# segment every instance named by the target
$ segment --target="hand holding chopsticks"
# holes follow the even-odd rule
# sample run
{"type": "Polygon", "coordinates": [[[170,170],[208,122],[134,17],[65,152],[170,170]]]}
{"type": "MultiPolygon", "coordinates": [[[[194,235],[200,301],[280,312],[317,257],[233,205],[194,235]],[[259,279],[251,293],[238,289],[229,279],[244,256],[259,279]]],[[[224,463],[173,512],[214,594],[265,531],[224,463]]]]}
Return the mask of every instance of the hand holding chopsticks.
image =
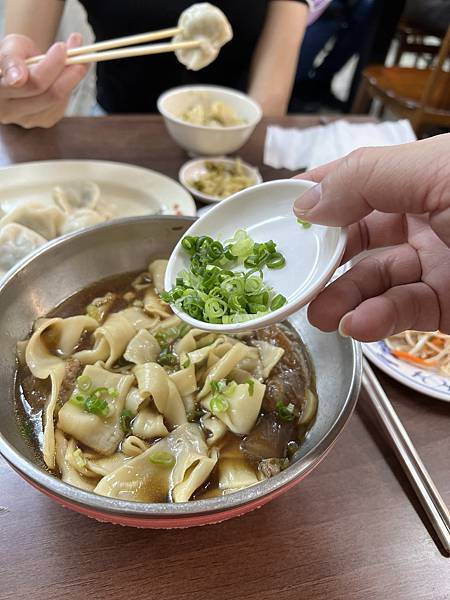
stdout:
{"type": "MultiPolygon", "coordinates": [[[[192,49],[200,46],[201,42],[194,40],[190,40],[160,44],[155,44],[137,45],[146,42],[159,40],[175,36],[183,32],[180,27],[176,27],[109,40],[75,48],[68,49],[66,65],[92,63],[148,55],[171,52],[181,49],[192,49]]],[[[31,57],[25,61],[27,65],[32,65],[40,62],[47,56],[44,54],[31,57]]]]}

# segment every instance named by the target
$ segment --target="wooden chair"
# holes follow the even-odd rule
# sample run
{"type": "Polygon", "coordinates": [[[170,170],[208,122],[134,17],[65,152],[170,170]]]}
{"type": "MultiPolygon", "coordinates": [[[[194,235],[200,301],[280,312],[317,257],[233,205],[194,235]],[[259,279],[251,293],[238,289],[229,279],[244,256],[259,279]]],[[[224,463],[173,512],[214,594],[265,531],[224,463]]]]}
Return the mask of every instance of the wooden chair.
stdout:
{"type": "Polygon", "coordinates": [[[419,29],[411,25],[404,21],[399,22],[395,38],[396,37],[398,44],[394,58],[393,65],[398,66],[404,53],[411,53],[415,55],[415,62],[414,66],[418,68],[419,59],[422,58],[426,61],[426,66],[431,67],[434,58],[439,52],[443,38],[443,34],[432,30],[419,29]],[[440,44],[430,44],[427,40],[428,37],[438,38],[440,44]]]}
{"type": "Polygon", "coordinates": [[[400,118],[408,118],[418,136],[427,125],[436,125],[450,128],[450,73],[444,69],[446,61],[450,53],[450,26],[443,41],[434,67],[430,69],[423,69],[399,67],[385,67],[381,65],[371,65],[364,70],[360,86],[352,108],[352,113],[364,113],[374,98],[380,99],[383,107],[387,108],[400,118]]]}

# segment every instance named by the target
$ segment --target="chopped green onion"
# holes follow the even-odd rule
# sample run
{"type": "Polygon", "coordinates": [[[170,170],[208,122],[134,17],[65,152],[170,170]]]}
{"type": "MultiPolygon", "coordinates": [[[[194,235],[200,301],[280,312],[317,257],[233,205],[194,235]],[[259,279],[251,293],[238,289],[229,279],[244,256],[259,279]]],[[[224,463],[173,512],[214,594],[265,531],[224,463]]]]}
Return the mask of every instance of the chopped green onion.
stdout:
{"type": "MultiPolygon", "coordinates": [[[[287,301],[281,294],[277,294],[264,281],[262,269],[266,267],[273,269],[282,268],[286,262],[282,254],[277,251],[275,242],[255,243],[245,230],[237,230],[233,237],[224,244],[207,236],[198,237],[186,236],[182,241],[182,246],[190,256],[190,268],[179,272],[176,278],[176,284],[170,292],[163,293],[162,299],[199,321],[222,324],[241,323],[264,315],[282,306],[287,301]],[[237,271],[229,270],[241,265],[247,270],[237,271]]],[[[164,330],[157,333],[156,337],[162,349],[169,349],[173,341],[187,333],[179,328],[174,336],[164,330]]]]}
{"type": "Polygon", "coordinates": [[[197,409],[193,409],[186,414],[188,422],[195,422],[199,420],[203,415],[204,414],[202,410],[197,409]]]}
{"type": "Polygon", "coordinates": [[[179,327],[178,332],[178,336],[181,338],[185,336],[190,330],[191,328],[188,324],[184,323],[182,323],[179,327]]]}
{"type": "Polygon", "coordinates": [[[213,397],[210,402],[210,409],[213,414],[219,414],[227,411],[229,407],[229,402],[223,397],[219,395],[213,397]]]}
{"type": "Polygon", "coordinates": [[[162,350],[160,354],[158,359],[158,363],[164,366],[170,366],[172,367],[177,365],[178,363],[178,359],[177,355],[172,352],[170,352],[167,348],[162,350]]]}
{"type": "Polygon", "coordinates": [[[102,396],[109,395],[109,391],[108,388],[104,387],[97,387],[99,388],[95,388],[91,394],[93,396],[96,398],[102,398],[102,396]]]}
{"type": "Polygon", "coordinates": [[[99,416],[108,416],[109,412],[109,406],[107,401],[97,396],[91,395],[85,399],[84,405],[84,409],[91,414],[95,414],[99,416]]]}
{"type": "Polygon", "coordinates": [[[109,389],[108,387],[108,395],[112,398],[117,398],[119,395],[119,391],[114,388],[110,387],[109,389]]]}
{"type": "Polygon", "coordinates": [[[226,387],[222,392],[223,396],[229,397],[232,396],[235,391],[237,387],[237,383],[234,381],[229,382],[226,387]]]}
{"type": "Polygon", "coordinates": [[[253,379],[249,379],[246,383],[247,383],[249,390],[249,395],[252,396],[253,396],[254,392],[255,383],[253,379]]]}
{"type": "Polygon", "coordinates": [[[221,393],[226,389],[227,385],[227,383],[225,379],[221,379],[223,380],[216,381],[214,380],[210,382],[210,387],[213,393],[216,394],[221,393]]]}
{"type": "Polygon", "coordinates": [[[69,401],[72,404],[78,407],[83,408],[84,408],[85,398],[83,395],[79,394],[78,395],[72,396],[69,401]]]}
{"type": "Polygon", "coordinates": [[[126,433],[130,430],[131,421],[133,418],[133,414],[129,409],[125,409],[121,412],[120,419],[120,425],[123,432],[126,433]]]}
{"type": "Polygon", "coordinates": [[[181,244],[184,249],[189,253],[192,254],[195,252],[196,246],[196,238],[191,236],[187,236],[182,239],[181,244]]]}
{"type": "Polygon", "coordinates": [[[160,450],[155,450],[149,454],[148,458],[151,463],[161,466],[166,467],[172,467],[175,463],[175,457],[169,452],[164,451],[160,450]]]}
{"type": "Polygon", "coordinates": [[[271,269],[279,269],[284,267],[286,263],[286,261],[282,254],[278,252],[274,252],[271,256],[267,262],[267,267],[271,269]]]}
{"type": "Polygon", "coordinates": [[[297,222],[305,229],[307,229],[311,227],[312,225],[310,222],[299,218],[297,218],[297,222]]]}
{"type": "Polygon", "coordinates": [[[204,310],[204,314],[208,321],[212,322],[212,321],[221,317],[226,314],[227,308],[227,304],[222,300],[215,298],[209,298],[205,303],[204,310]]]}
{"type": "Polygon", "coordinates": [[[277,310],[283,306],[287,303],[287,299],[282,295],[281,294],[277,294],[273,299],[269,308],[273,311],[277,310]]]}
{"type": "Polygon", "coordinates": [[[276,405],[276,410],[279,418],[283,421],[290,421],[294,420],[296,416],[296,412],[295,407],[292,403],[285,405],[282,401],[278,401],[276,405]]]}
{"type": "Polygon", "coordinates": [[[84,392],[88,392],[91,389],[92,385],[92,381],[90,377],[86,375],[82,375],[77,378],[76,382],[79,389],[84,392]]]}
{"type": "Polygon", "coordinates": [[[187,357],[183,363],[181,365],[183,369],[187,369],[191,364],[191,360],[189,356],[187,356],[187,357]]]}

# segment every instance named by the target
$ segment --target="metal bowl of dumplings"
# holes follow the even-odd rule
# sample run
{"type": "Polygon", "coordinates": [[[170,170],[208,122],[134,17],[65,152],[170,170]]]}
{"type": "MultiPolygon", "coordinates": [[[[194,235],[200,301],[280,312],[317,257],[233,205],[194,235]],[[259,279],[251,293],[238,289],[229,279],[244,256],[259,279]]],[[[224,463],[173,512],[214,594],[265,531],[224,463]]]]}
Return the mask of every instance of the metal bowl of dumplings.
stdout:
{"type": "Polygon", "coordinates": [[[149,258],[168,257],[182,234],[194,221],[190,218],[164,217],[157,216],[125,219],[98,226],[54,240],[23,261],[0,285],[0,381],[2,393],[0,400],[0,452],[13,469],[32,485],[61,505],[99,520],[131,526],[157,528],[186,527],[218,522],[243,514],[261,506],[285,492],[304,478],[317,466],[331,448],[352,414],[359,393],[361,373],[361,353],[357,343],[336,333],[324,334],[308,324],[304,310],[291,318],[291,325],[298,330],[311,355],[316,371],[319,406],[317,417],[305,440],[286,469],[274,476],[248,488],[220,497],[181,503],[147,504],[104,497],[74,487],[63,482],[41,467],[33,449],[27,442],[20,429],[15,408],[15,396],[16,342],[26,338],[34,321],[47,313],[73,294],[105,278],[138,270],[148,264],[149,258]]]}

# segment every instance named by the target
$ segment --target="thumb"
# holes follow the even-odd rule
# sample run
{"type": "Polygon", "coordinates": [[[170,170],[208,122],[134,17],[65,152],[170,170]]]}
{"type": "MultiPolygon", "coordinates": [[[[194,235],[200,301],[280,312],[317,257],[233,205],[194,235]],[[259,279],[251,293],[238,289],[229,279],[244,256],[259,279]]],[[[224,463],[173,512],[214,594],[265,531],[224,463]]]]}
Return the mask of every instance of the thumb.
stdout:
{"type": "Polygon", "coordinates": [[[359,221],[374,210],[389,213],[414,213],[419,214],[430,213],[431,218],[448,213],[450,206],[450,194],[447,189],[450,176],[450,133],[425,140],[396,146],[360,149],[340,160],[318,169],[310,176],[307,172],[299,178],[316,180],[319,184],[308,190],[295,202],[294,211],[298,217],[304,218],[312,222],[326,225],[345,226],[359,221]]]}
{"type": "Polygon", "coordinates": [[[1,84],[11,87],[21,87],[28,81],[29,75],[29,70],[25,59],[38,53],[31,39],[20,35],[10,35],[5,37],[0,46],[0,66],[2,73],[1,84]]]}

